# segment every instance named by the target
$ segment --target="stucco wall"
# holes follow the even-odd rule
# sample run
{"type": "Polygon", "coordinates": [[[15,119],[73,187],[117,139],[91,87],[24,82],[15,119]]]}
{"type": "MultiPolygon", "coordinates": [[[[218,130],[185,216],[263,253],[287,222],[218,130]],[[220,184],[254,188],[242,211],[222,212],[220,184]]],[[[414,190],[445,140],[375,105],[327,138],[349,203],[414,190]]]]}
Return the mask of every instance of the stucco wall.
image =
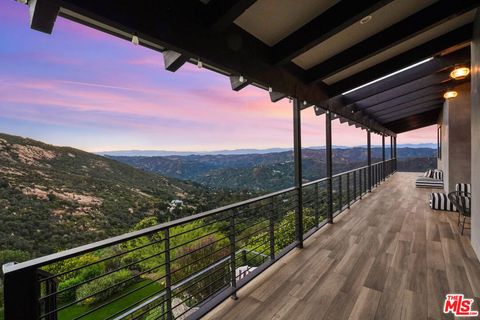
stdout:
{"type": "Polygon", "coordinates": [[[471,183],[471,132],[470,128],[471,124],[471,106],[470,83],[466,83],[453,88],[458,92],[458,96],[453,99],[447,100],[444,104],[441,120],[442,132],[442,155],[438,162],[438,168],[444,171],[444,178],[445,192],[449,192],[454,191],[457,183],[471,183]]]}

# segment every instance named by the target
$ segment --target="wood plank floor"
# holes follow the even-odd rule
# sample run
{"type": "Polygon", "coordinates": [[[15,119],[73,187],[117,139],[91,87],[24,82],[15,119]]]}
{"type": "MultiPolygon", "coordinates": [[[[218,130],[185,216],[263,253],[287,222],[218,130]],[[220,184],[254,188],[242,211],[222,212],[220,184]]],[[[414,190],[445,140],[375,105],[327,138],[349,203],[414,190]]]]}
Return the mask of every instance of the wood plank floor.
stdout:
{"type": "Polygon", "coordinates": [[[469,243],[469,230],[462,237],[458,231],[456,213],[433,211],[428,207],[427,201],[430,190],[414,188],[415,173],[396,173],[370,194],[336,218],[335,224],[325,227],[306,241],[304,249],[295,249],[238,292],[238,301],[228,300],[206,315],[204,319],[428,319],[449,319],[454,317],[441,313],[446,293],[462,293],[469,298],[475,298],[475,310],[480,310],[480,264],[469,243]]]}

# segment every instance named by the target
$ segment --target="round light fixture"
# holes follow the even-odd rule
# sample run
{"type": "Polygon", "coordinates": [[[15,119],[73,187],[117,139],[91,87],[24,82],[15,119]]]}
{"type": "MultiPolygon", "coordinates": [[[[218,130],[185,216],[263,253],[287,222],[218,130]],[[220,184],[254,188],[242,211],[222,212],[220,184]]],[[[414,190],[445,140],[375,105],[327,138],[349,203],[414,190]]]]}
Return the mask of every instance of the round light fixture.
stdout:
{"type": "Polygon", "coordinates": [[[364,17],[360,20],[360,24],[365,24],[371,21],[372,20],[372,16],[369,15],[364,17]]]}
{"type": "Polygon", "coordinates": [[[452,90],[449,90],[442,96],[446,99],[454,98],[457,97],[458,93],[456,91],[452,90]]]}
{"type": "Polygon", "coordinates": [[[469,75],[470,71],[470,69],[466,67],[457,67],[450,73],[450,77],[456,80],[460,80],[465,78],[469,75]]]}

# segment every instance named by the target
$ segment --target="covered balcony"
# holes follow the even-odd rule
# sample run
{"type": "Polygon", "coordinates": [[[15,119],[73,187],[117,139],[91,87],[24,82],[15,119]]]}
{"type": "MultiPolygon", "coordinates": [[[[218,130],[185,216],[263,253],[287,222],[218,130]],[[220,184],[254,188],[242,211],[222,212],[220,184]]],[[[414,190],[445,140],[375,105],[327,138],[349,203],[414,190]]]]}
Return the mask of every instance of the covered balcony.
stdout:
{"type": "Polygon", "coordinates": [[[304,249],[293,251],[237,292],[238,300],[225,301],[207,315],[206,319],[438,319],[444,318],[443,309],[446,293],[462,292],[467,296],[476,297],[476,310],[480,309],[480,264],[470,244],[468,231],[462,237],[457,224],[457,213],[432,211],[426,200],[432,189],[419,189],[414,187],[417,174],[398,172],[362,200],[337,217],[334,224],[326,226],[304,242],[304,249]]]}
{"type": "Polygon", "coordinates": [[[422,319],[453,318],[452,313],[443,314],[443,304],[448,293],[459,293],[474,301],[471,310],[480,310],[480,141],[480,14],[478,1],[315,1],[225,1],[132,1],[28,0],[30,25],[36,30],[51,34],[57,17],[63,17],[157,51],[163,55],[166,70],[174,72],[188,62],[229,77],[232,90],[238,91],[250,85],[263,89],[273,103],[283,99],[292,100],[294,167],[294,184],[291,188],[26,262],[5,265],[5,320],[34,319],[265,319],[389,319],[393,318],[422,319]],[[433,211],[428,204],[430,189],[417,189],[414,184],[417,174],[397,173],[397,134],[438,124],[439,167],[445,173],[442,185],[446,193],[454,191],[456,183],[471,184],[471,223],[462,236],[459,232],[457,212],[433,211]],[[314,112],[325,125],[326,178],[305,182],[302,173],[302,114],[314,112]],[[334,173],[332,153],[332,121],[355,127],[366,137],[367,165],[347,172],[334,173]],[[372,160],[372,138],[375,134],[381,138],[382,152],[378,161],[372,160]],[[455,76],[451,71],[471,67],[471,75],[455,76]]]}

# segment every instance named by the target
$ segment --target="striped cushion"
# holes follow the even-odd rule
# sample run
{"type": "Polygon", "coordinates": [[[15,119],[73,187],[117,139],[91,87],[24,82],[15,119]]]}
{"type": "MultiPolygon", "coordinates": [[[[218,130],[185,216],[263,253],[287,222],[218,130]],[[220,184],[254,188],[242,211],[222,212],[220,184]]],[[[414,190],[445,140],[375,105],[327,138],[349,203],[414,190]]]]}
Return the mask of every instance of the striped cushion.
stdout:
{"type": "Polygon", "coordinates": [[[433,173],[432,178],[435,179],[442,180],[443,182],[443,171],[439,170],[434,170],[433,173]]]}
{"type": "Polygon", "coordinates": [[[431,177],[432,170],[428,170],[424,173],[424,177],[431,177]]]}
{"type": "Polygon", "coordinates": [[[457,184],[456,185],[455,190],[458,191],[466,192],[471,193],[471,185],[469,184],[463,183],[459,183],[457,184]]]}
{"type": "Polygon", "coordinates": [[[441,180],[425,177],[418,177],[416,181],[416,187],[435,188],[443,188],[443,181],[441,180]]]}
{"type": "Polygon", "coordinates": [[[453,204],[448,198],[446,194],[442,193],[431,193],[430,196],[430,207],[435,210],[439,210],[456,211],[456,208],[453,204]]]}

